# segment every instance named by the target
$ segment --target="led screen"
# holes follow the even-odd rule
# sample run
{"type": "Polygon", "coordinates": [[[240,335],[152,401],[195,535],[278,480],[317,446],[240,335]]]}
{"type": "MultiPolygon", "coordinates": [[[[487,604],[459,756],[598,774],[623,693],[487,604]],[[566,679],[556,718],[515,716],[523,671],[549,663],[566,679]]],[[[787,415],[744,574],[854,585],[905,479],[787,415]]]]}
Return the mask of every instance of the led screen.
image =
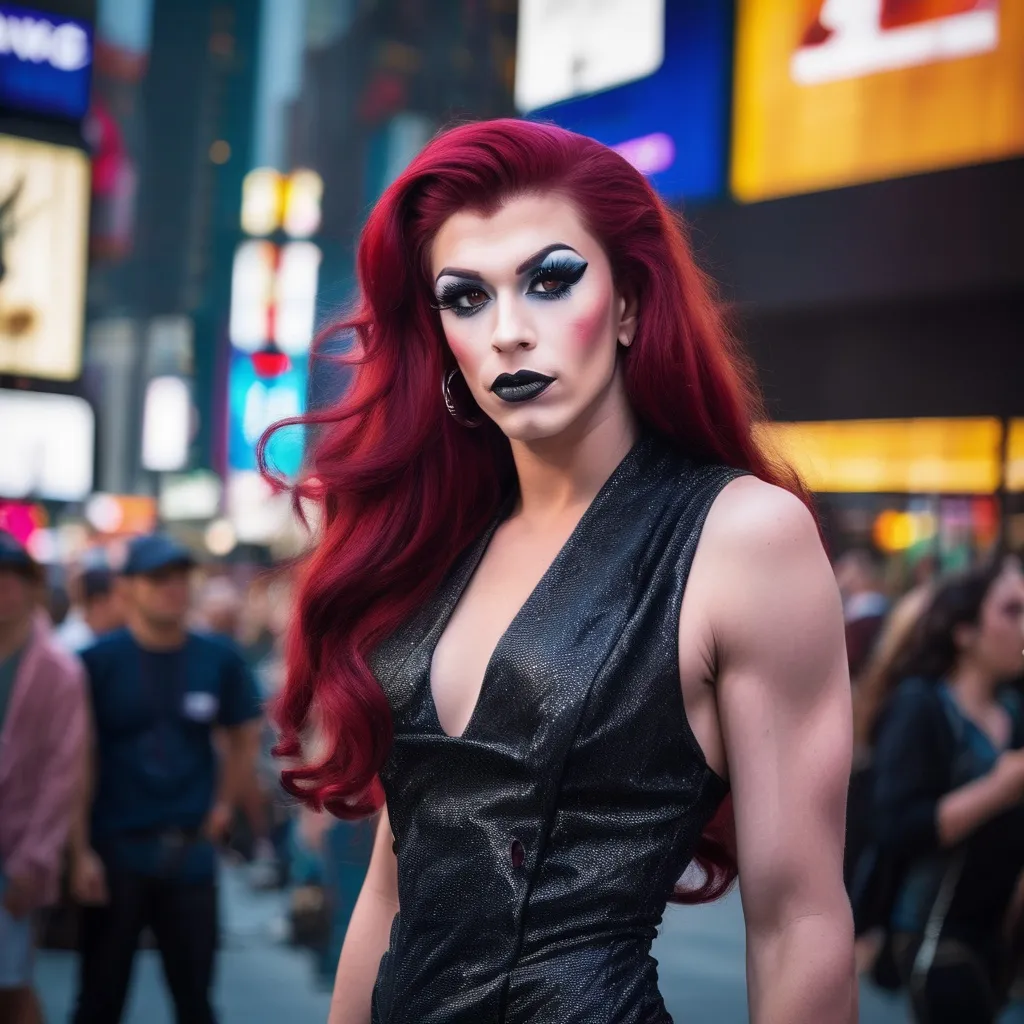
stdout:
{"type": "Polygon", "coordinates": [[[90,404],[81,397],[25,391],[0,390],[0,436],[6,443],[0,445],[0,497],[80,501],[91,491],[93,483],[95,432],[95,418],[90,404]]]}
{"type": "Polygon", "coordinates": [[[663,57],[659,67],[644,78],[602,92],[533,110],[531,119],[549,120],[613,146],[648,176],[656,188],[667,198],[697,198],[718,195],[723,185],[728,114],[728,56],[730,33],[729,6],[718,0],[666,0],[664,15],[663,57]]]}
{"type": "Polygon", "coordinates": [[[1024,152],[1024,88],[1020,87],[1024,45],[1024,4],[1011,0],[740,0],[738,8],[732,187],[739,200],[751,201],[1009,157],[1024,152]]]}
{"type": "Polygon", "coordinates": [[[14,4],[0,3],[0,106],[23,113],[49,115],[78,120],[84,117],[88,108],[93,44],[91,27],[87,22],[40,12],[14,4]]]}
{"type": "MultiPolygon", "coordinates": [[[[307,361],[304,357],[287,363],[279,356],[272,375],[258,373],[259,354],[255,363],[251,355],[232,349],[229,380],[228,466],[233,471],[256,470],[256,446],[263,433],[271,424],[303,413],[306,409],[307,361]]],[[[272,440],[267,453],[270,466],[278,472],[290,477],[297,473],[301,465],[304,443],[304,431],[300,426],[282,429],[272,440]]]]}

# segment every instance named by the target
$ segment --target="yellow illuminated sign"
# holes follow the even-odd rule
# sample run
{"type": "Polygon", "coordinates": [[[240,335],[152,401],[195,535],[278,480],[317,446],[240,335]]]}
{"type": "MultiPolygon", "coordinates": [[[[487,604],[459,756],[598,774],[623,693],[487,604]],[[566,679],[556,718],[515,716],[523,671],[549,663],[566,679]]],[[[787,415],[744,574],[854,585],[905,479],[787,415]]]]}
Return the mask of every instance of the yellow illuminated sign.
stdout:
{"type": "Polygon", "coordinates": [[[1024,419],[1015,419],[1010,422],[1006,450],[1006,489],[1010,491],[1024,491],[1024,419]]]}
{"type": "MultiPolygon", "coordinates": [[[[817,492],[991,494],[999,488],[1002,427],[998,418],[970,419],[925,419],[776,423],[757,427],[760,442],[786,460],[799,472],[810,489],[817,492]]],[[[1024,475],[1024,442],[1021,446],[1021,470],[1024,475]]]]}
{"type": "Polygon", "coordinates": [[[77,149],[0,135],[0,374],[68,381],[80,376],[84,324],[89,204],[89,162],[86,154],[77,149]]]}
{"type": "Polygon", "coordinates": [[[1024,154],[1024,3],[1012,0],[738,0],[732,188],[739,200],[753,201],[1024,154]]]}

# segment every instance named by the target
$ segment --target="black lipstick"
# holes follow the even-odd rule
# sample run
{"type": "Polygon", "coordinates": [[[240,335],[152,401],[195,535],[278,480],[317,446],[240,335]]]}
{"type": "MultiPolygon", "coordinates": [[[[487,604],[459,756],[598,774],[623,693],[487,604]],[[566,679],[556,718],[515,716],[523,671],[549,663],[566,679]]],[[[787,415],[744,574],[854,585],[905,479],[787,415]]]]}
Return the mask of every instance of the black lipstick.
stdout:
{"type": "Polygon", "coordinates": [[[492,392],[505,402],[516,403],[528,401],[537,397],[543,393],[556,379],[530,370],[520,370],[514,374],[502,373],[493,382],[490,388],[492,392]]]}

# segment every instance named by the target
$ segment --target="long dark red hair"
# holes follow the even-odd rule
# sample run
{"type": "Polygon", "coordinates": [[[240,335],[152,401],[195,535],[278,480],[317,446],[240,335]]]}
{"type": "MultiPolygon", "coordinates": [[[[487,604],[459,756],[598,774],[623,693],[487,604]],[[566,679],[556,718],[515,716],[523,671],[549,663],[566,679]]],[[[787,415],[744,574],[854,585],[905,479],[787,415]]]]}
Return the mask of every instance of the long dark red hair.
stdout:
{"type": "MultiPolygon", "coordinates": [[[[308,803],[348,819],[369,815],[384,801],[377,775],[393,742],[389,704],[368,665],[368,653],[432,593],[456,558],[485,528],[516,481],[509,442],[490,420],[474,431],[458,424],[441,401],[441,377],[452,364],[426,271],[431,241],[450,215],[467,208],[487,213],[517,194],[553,190],[570,200],[607,253],[618,289],[637,297],[639,317],[635,340],[621,356],[628,399],[642,423],[692,457],[743,468],[801,494],[799,482],[773,463],[752,438],[751,425],[761,411],[749,367],[736,349],[706,276],[696,267],[682,226],[634,167],[603,144],[551,125],[505,119],[459,126],[433,139],[380,198],[363,229],[356,262],[362,298],[353,313],[329,329],[353,334],[354,381],[339,405],[306,418],[318,435],[308,474],[297,494],[319,505],[320,539],[301,572],[287,656],[287,681],[273,712],[282,737],[276,752],[294,763],[281,773],[285,789],[308,803]],[[315,732],[324,746],[311,756],[308,742],[315,732]]],[[[681,902],[699,902],[721,895],[737,874],[731,806],[725,806],[703,835],[696,857],[705,874],[704,885],[677,894],[681,902]]]]}

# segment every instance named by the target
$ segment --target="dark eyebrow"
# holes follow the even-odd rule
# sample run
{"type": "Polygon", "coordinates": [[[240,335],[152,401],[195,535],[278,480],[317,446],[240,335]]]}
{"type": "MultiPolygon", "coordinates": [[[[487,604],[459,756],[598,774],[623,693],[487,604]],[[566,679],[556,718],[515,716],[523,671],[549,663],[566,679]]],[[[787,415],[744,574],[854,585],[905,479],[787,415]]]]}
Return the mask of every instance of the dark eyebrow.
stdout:
{"type": "Polygon", "coordinates": [[[439,273],[435,279],[435,284],[442,277],[447,276],[451,276],[475,282],[483,283],[483,277],[475,271],[457,268],[445,267],[439,273]]]}
{"type": "Polygon", "coordinates": [[[543,248],[529,257],[516,267],[516,274],[521,275],[530,270],[535,268],[550,254],[555,251],[566,250],[573,252],[578,256],[580,255],[574,248],[564,243],[557,242],[543,248]]]}
{"type": "MultiPolygon", "coordinates": [[[[556,251],[567,250],[579,256],[580,254],[572,247],[564,243],[557,242],[546,246],[529,257],[516,267],[515,274],[521,275],[538,266],[547,256],[556,251]]],[[[483,283],[484,279],[479,273],[471,270],[451,267],[444,267],[435,278],[435,284],[441,277],[450,276],[476,282],[483,283]]]]}

